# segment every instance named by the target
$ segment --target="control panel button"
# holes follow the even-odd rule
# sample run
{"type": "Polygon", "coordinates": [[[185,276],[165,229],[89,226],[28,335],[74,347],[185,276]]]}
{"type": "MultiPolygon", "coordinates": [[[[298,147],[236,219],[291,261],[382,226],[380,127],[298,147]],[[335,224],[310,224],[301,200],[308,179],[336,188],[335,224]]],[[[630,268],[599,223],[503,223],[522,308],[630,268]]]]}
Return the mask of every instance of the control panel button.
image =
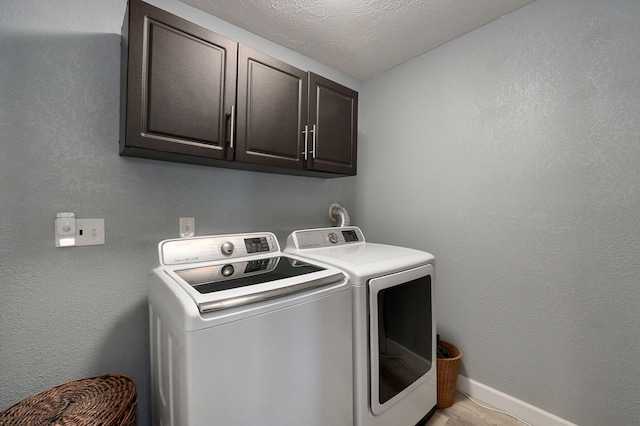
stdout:
{"type": "Polygon", "coordinates": [[[330,242],[334,244],[338,242],[338,236],[336,233],[332,232],[328,234],[328,238],[330,242]]]}
{"type": "Polygon", "coordinates": [[[235,271],[233,265],[229,264],[227,264],[222,267],[220,271],[223,277],[227,277],[232,276],[235,271]]]}
{"type": "Polygon", "coordinates": [[[228,241],[226,241],[221,244],[220,249],[221,253],[226,256],[230,256],[233,253],[234,249],[234,244],[228,241]]]}

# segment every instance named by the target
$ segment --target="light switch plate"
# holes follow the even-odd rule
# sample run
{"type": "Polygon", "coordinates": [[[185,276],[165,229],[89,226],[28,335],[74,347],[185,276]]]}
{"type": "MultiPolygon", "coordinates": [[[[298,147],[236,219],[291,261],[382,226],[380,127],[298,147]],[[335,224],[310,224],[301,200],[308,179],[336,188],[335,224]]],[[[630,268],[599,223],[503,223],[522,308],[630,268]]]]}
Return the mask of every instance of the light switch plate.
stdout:
{"type": "Polygon", "coordinates": [[[76,219],[76,225],[75,246],[101,245],[105,245],[105,223],[104,219],[76,219]]]}

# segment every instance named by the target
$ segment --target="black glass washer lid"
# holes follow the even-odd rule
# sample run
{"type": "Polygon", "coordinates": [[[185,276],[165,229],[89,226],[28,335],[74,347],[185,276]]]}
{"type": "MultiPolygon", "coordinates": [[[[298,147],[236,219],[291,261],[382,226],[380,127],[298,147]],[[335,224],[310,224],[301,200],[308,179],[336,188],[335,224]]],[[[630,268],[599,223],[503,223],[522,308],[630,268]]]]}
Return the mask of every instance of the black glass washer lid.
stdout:
{"type": "Polygon", "coordinates": [[[248,286],[290,278],[325,270],[325,268],[284,256],[273,257],[193,268],[174,271],[178,276],[200,293],[205,294],[248,286]]]}

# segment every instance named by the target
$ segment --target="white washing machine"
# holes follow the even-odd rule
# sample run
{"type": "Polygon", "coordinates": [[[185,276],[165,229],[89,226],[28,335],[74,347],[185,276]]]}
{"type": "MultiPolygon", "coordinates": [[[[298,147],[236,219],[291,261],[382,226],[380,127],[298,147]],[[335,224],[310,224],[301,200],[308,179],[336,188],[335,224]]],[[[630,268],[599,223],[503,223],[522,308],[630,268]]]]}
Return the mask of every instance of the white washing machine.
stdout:
{"type": "Polygon", "coordinates": [[[248,426],[353,425],[352,377],[352,293],[345,274],[337,268],[304,259],[295,255],[283,255],[272,233],[251,233],[165,240],[159,244],[160,266],[153,270],[149,293],[152,405],[153,424],[167,426],[248,426]]]}
{"type": "Polygon", "coordinates": [[[289,238],[284,252],[335,266],[348,274],[353,291],[354,421],[355,426],[411,426],[424,423],[435,411],[437,400],[437,362],[435,313],[433,308],[434,258],[430,253],[407,248],[366,242],[360,229],[354,226],[293,231],[289,238]]]}

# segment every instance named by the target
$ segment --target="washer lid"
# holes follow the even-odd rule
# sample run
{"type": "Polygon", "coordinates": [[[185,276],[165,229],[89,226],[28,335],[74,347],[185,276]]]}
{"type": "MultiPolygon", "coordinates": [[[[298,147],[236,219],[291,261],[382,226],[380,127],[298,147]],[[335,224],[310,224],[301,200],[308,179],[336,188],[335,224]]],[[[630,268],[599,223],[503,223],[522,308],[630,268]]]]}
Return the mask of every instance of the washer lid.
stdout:
{"type": "Polygon", "coordinates": [[[333,268],[316,265],[286,256],[243,259],[228,263],[209,263],[203,264],[166,266],[162,268],[168,276],[191,296],[201,313],[210,312],[258,302],[319,287],[347,281],[345,274],[333,268]]]}
{"type": "Polygon", "coordinates": [[[200,293],[205,294],[253,285],[307,274],[324,270],[325,268],[282,256],[268,258],[252,259],[224,264],[217,264],[206,266],[199,266],[186,269],[174,269],[176,274],[200,293]]]}

